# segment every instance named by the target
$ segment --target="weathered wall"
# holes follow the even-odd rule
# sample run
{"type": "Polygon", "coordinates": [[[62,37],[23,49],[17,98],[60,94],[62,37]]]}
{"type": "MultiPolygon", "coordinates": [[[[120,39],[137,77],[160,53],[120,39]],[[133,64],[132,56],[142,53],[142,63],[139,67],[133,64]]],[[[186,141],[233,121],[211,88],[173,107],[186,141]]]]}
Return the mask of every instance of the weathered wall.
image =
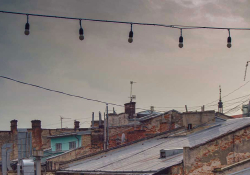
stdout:
{"type": "Polygon", "coordinates": [[[202,112],[186,112],[182,114],[183,120],[183,124],[187,129],[188,125],[188,124],[192,124],[192,127],[206,123],[207,124],[216,122],[215,121],[215,111],[204,111],[202,112]]]}
{"type": "MultiPolygon", "coordinates": [[[[17,132],[5,131],[1,131],[0,134],[0,154],[1,156],[2,154],[2,149],[1,149],[3,145],[3,144],[8,143],[13,143],[12,150],[14,151],[12,151],[10,159],[12,160],[17,158],[18,157],[17,146],[17,132]]],[[[2,158],[0,155],[0,161],[2,158]]]]}
{"type": "Polygon", "coordinates": [[[128,125],[129,121],[128,118],[129,120],[129,115],[124,113],[123,114],[113,115],[109,115],[108,122],[109,122],[109,126],[117,126],[128,125]]]}
{"type": "Polygon", "coordinates": [[[184,169],[185,173],[189,175],[204,174],[213,174],[213,170],[216,168],[222,168],[226,166],[230,165],[248,158],[250,158],[250,151],[249,147],[250,143],[250,126],[234,132],[220,137],[202,145],[191,148],[187,147],[184,148],[184,169]]]}
{"type": "Polygon", "coordinates": [[[110,127],[109,132],[109,148],[115,147],[119,145],[124,144],[138,140],[149,136],[152,135],[160,133],[174,129],[176,125],[177,122],[180,127],[182,124],[182,118],[181,114],[177,113],[169,113],[164,115],[158,116],[154,118],[143,121],[142,120],[140,125],[132,125],[116,126],[110,127]],[[122,143],[122,137],[123,133],[125,136],[125,142],[122,143]]]}

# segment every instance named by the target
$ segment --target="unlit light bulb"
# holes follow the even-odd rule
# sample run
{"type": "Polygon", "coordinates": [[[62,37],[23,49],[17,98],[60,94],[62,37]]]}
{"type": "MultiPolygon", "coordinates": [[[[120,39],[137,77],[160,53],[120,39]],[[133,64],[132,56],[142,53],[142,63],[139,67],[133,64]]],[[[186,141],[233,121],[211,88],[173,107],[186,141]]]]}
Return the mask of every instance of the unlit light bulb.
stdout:
{"type": "Polygon", "coordinates": [[[227,47],[230,48],[231,48],[232,45],[231,42],[232,41],[230,35],[227,40],[227,47]]]}
{"type": "Polygon", "coordinates": [[[131,43],[133,42],[133,32],[132,29],[129,33],[129,35],[128,42],[131,43]]]}
{"type": "Polygon", "coordinates": [[[25,26],[25,30],[24,33],[25,35],[29,35],[30,33],[29,29],[30,27],[28,21],[25,26]]]}
{"type": "Polygon", "coordinates": [[[84,40],[84,35],[82,34],[84,33],[83,30],[82,26],[79,30],[79,38],[81,41],[84,40]]]}
{"type": "Polygon", "coordinates": [[[131,43],[133,42],[133,38],[131,37],[129,37],[128,42],[131,43]]]}
{"type": "Polygon", "coordinates": [[[84,40],[84,36],[82,35],[80,35],[79,38],[80,40],[84,40]]]}
{"type": "Polygon", "coordinates": [[[179,48],[183,48],[183,37],[181,35],[179,38],[179,48]]]}

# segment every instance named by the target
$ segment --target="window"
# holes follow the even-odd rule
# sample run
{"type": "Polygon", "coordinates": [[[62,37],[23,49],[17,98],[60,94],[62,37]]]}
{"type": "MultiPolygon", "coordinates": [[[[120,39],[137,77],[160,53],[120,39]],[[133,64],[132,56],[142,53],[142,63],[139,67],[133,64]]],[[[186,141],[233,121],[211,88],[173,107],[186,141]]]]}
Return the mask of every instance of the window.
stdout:
{"type": "Polygon", "coordinates": [[[75,149],[76,147],[76,142],[74,140],[73,142],[69,142],[69,149],[75,149]]]}
{"type": "Polygon", "coordinates": [[[56,151],[61,151],[62,149],[62,143],[56,143],[56,151]]]}

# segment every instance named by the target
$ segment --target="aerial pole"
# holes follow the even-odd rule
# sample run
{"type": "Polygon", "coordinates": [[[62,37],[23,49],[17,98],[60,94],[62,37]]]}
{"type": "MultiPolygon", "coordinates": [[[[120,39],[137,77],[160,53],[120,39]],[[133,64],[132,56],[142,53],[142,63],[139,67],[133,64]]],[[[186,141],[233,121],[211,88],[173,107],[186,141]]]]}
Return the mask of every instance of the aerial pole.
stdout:
{"type": "Polygon", "coordinates": [[[132,96],[132,89],[133,83],[137,83],[133,81],[130,81],[131,86],[130,95],[130,102],[132,102],[132,100],[136,98],[133,94],[132,96]]]}
{"type": "Polygon", "coordinates": [[[65,118],[61,116],[60,115],[61,125],[61,130],[62,128],[62,120],[65,119],[72,119],[70,118],[65,118]]]}
{"type": "Polygon", "coordinates": [[[219,97],[218,108],[218,112],[223,113],[223,103],[221,99],[221,86],[219,86],[219,97]]]}
{"type": "Polygon", "coordinates": [[[248,64],[250,61],[247,61],[245,71],[244,80],[245,82],[247,70],[248,64]]]}

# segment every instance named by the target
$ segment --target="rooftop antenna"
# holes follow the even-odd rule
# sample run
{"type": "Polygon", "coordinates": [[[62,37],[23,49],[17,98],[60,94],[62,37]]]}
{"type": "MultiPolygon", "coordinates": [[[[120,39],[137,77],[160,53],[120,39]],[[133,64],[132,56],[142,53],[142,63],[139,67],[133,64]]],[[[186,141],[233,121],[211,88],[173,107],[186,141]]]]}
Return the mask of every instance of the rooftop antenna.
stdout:
{"type": "Polygon", "coordinates": [[[60,116],[61,124],[61,130],[62,128],[62,120],[65,119],[70,119],[72,118],[67,118],[60,116]]]}
{"type": "Polygon", "coordinates": [[[219,86],[219,97],[218,108],[218,112],[223,113],[223,103],[221,99],[221,86],[219,86]]]}
{"type": "Polygon", "coordinates": [[[130,81],[131,86],[130,97],[130,101],[131,103],[133,99],[136,99],[136,96],[134,95],[132,95],[132,89],[133,83],[137,83],[133,81],[130,81]]]}
{"type": "Polygon", "coordinates": [[[248,64],[250,61],[247,61],[245,71],[244,82],[246,78],[246,76],[248,64]]]}

